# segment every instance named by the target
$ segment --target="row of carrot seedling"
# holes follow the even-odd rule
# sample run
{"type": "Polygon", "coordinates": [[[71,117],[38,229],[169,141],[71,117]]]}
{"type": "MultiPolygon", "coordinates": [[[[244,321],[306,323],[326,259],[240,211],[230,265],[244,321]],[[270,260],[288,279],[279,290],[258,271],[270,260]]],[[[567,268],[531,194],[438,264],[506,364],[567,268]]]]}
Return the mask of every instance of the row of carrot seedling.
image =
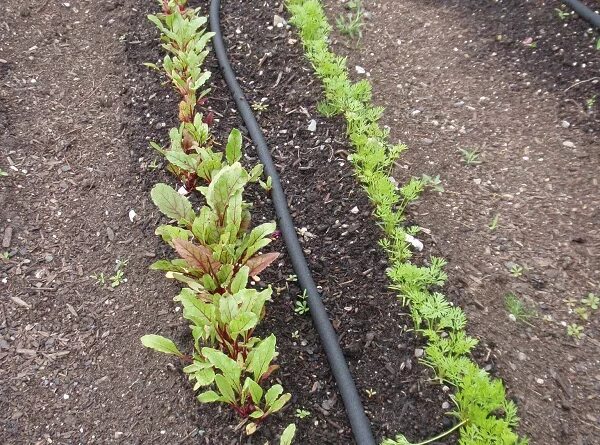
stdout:
{"type": "MultiPolygon", "coordinates": [[[[279,368],[274,362],[277,355],[275,334],[261,339],[253,333],[264,316],[266,303],[271,300],[272,288],[258,290],[249,286],[249,282],[277,259],[280,254],[273,252],[261,253],[271,242],[271,237],[276,228],[275,223],[265,223],[251,228],[251,204],[243,200],[247,184],[261,182],[262,164],[248,171],[240,162],[242,158],[242,135],[237,129],[232,130],[222,151],[211,133],[212,115],[203,116],[197,109],[205,102],[209,90],[206,85],[211,73],[202,67],[212,33],[206,32],[206,17],[200,16],[198,9],[187,7],[187,0],[158,0],[163,12],[148,17],[160,29],[162,46],[166,53],[161,65],[147,64],[153,68],[163,71],[179,95],[179,126],[170,130],[170,143],[165,147],[152,144],[168,161],[168,168],[183,185],[178,191],[167,184],[158,184],[151,190],[151,197],[158,209],[173,222],[157,227],[156,232],[180,257],[173,259],[163,259],[153,264],[152,269],[166,272],[167,277],[181,282],[184,287],[174,300],[183,307],[183,317],[190,322],[192,354],[182,353],[172,340],[158,335],[144,335],[141,340],[146,347],[179,357],[186,365],[183,369],[193,383],[193,391],[201,391],[197,397],[201,403],[219,402],[229,405],[242,419],[247,433],[252,434],[267,417],[283,408],[292,396],[279,384],[270,384],[270,376],[279,368]],[[187,194],[198,193],[203,204],[197,212],[187,194]]],[[[295,431],[292,423],[282,434],[281,445],[291,444],[295,431]]]]}
{"type": "MultiPolygon", "coordinates": [[[[478,342],[465,333],[466,317],[461,309],[452,305],[441,292],[447,277],[443,270],[446,260],[432,256],[426,266],[411,264],[412,249],[419,227],[406,227],[404,213],[408,204],[417,199],[427,184],[424,180],[414,178],[400,188],[391,177],[393,167],[400,154],[407,148],[402,144],[390,144],[387,129],[382,128],[378,122],[384,110],[371,104],[371,84],[365,80],[353,83],[349,78],[346,60],[329,50],[329,36],[331,29],[319,0],[287,0],[287,6],[292,15],[291,21],[298,29],[308,58],[324,86],[325,100],[319,104],[318,111],[327,116],[344,115],[347,126],[347,134],[355,150],[350,157],[357,177],[364,187],[374,206],[375,214],[382,229],[381,247],[388,253],[389,261],[388,276],[399,297],[410,309],[416,330],[426,337],[428,342],[422,362],[433,369],[439,381],[453,385],[456,389],[453,398],[455,409],[450,414],[458,418],[455,426],[445,433],[420,443],[429,443],[459,429],[459,445],[526,444],[528,439],[520,439],[514,430],[518,422],[515,403],[506,399],[502,381],[493,378],[470,359],[469,354],[478,342]]],[[[409,445],[407,438],[400,433],[393,439],[385,439],[382,445],[409,445]]]]}

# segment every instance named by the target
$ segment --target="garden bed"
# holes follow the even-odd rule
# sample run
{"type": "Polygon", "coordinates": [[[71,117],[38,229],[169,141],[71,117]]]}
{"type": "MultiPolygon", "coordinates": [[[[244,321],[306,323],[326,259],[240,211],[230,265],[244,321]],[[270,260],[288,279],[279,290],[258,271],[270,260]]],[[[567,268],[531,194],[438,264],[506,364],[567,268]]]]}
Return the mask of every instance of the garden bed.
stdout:
{"type": "MultiPolygon", "coordinates": [[[[9,175],[0,179],[1,236],[9,258],[1,260],[0,383],[0,443],[156,443],[255,444],[274,443],[288,423],[297,423],[296,444],[347,444],[353,441],[342,403],[309,316],[293,311],[300,294],[281,239],[268,247],[285,255],[262,276],[259,285],[272,284],[276,292],[258,334],[276,333],[280,368],[273,378],[294,396],[288,407],[265,422],[254,436],[246,437],[235,414],[223,406],[198,404],[179,362],[142,349],[139,338],[157,332],[190,347],[190,332],[172,300],[178,288],[147,268],[157,259],[174,255],[153,232],[162,219],[149,197],[150,190],[156,182],[176,183],[148,142],[166,142],[168,129],[176,124],[177,99],[162,77],[141,64],[162,59],[157,32],[145,16],[156,11],[155,2],[138,0],[82,1],[29,5],[7,0],[4,28],[15,40],[0,39],[0,166],[9,175]],[[115,287],[116,260],[127,261],[115,287]]],[[[597,317],[590,318],[581,341],[567,337],[559,321],[578,321],[563,299],[577,299],[598,288],[598,270],[597,191],[598,152],[592,150],[598,127],[597,103],[585,109],[598,86],[585,80],[599,64],[596,52],[573,52],[577,67],[555,58],[538,34],[571,54],[586,27],[579,22],[564,39],[528,28],[532,22],[547,28],[554,23],[531,7],[532,21],[522,21],[523,10],[495,4],[471,18],[468,0],[449,7],[432,2],[380,2],[373,4],[360,48],[351,52],[349,41],[336,36],[336,48],[371,74],[376,101],[389,107],[384,119],[396,136],[412,148],[400,161],[399,181],[424,173],[443,177],[446,193],[428,193],[409,213],[410,221],[429,229],[424,250],[450,259],[448,297],[466,308],[473,323],[469,331],[483,342],[476,351],[480,364],[505,380],[533,443],[592,443],[598,428],[597,317]],[[509,320],[502,300],[510,290],[553,321],[534,319],[531,326],[509,320]],[[483,164],[464,168],[458,148],[480,147],[483,164]],[[515,264],[525,267],[520,279],[506,271],[515,264]],[[518,43],[531,36],[539,43],[537,49],[518,43]],[[446,42],[439,41],[449,22],[454,24],[446,42]],[[494,15],[494,30],[480,18],[494,15]],[[496,214],[500,216],[493,232],[487,226],[496,214]]],[[[233,66],[262,126],[280,174],[304,249],[379,441],[400,432],[412,439],[429,437],[452,426],[450,390],[433,381],[431,370],[418,363],[425,343],[414,336],[412,320],[388,286],[385,255],[377,244],[382,234],[371,215],[373,208],[354,175],[342,120],[321,118],[315,108],[323,92],[293,30],[275,23],[288,16],[280,2],[223,1],[222,24],[233,66]]],[[[223,142],[234,126],[245,130],[211,52],[207,60],[213,90],[202,110],[215,112],[214,135],[223,142]]],[[[269,198],[262,189],[250,188],[254,224],[275,219],[269,198]]],[[[247,166],[258,162],[250,141],[245,138],[247,166]]],[[[207,15],[207,1],[194,2],[207,15]]],[[[340,5],[332,3],[332,23],[340,5]]]]}

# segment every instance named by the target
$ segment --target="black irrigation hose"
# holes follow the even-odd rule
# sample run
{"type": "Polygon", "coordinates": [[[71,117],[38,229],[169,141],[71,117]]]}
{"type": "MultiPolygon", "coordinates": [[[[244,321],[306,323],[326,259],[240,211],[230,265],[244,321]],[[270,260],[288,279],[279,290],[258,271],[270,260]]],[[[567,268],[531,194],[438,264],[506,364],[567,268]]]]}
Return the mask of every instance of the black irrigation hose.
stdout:
{"type": "Polygon", "coordinates": [[[561,2],[566,4],[572,8],[578,15],[587,21],[594,26],[600,29],[600,15],[578,0],[561,0],[561,2]]]}
{"type": "Polygon", "coordinates": [[[240,87],[228,58],[220,26],[220,0],[212,0],[210,7],[210,28],[215,34],[212,42],[221,70],[256,148],[266,174],[272,178],[272,199],[281,231],[287,250],[300,285],[306,291],[307,299],[314,325],[317,330],[343,401],[356,443],[360,445],[375,445],[370,423],[364,411],[363,405],[340,346],[337,335],[329,319],[320,295],[314,281],[296,233],[295,227],[289,212],[287,201],[278,174],[262,131],[240,87]]]}

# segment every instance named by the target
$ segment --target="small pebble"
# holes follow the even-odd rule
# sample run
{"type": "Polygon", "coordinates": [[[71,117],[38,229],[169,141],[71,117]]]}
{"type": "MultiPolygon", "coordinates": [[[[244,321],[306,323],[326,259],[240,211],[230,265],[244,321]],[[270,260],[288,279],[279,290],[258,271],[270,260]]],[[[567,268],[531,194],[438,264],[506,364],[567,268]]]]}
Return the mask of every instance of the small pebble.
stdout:
{"type": "Polygon", "coordinates": [[[575,144],[573,142],[569,141],[565,141],[561,144],[564,146],[570,148],[575,148],[575,144]]]}
{"type": "Polygon", "coordinates": [[[415,357],[419,358],[423,356],[424,354],[424,350],[420,348],[416,348],[414,353],[415,357]]]}

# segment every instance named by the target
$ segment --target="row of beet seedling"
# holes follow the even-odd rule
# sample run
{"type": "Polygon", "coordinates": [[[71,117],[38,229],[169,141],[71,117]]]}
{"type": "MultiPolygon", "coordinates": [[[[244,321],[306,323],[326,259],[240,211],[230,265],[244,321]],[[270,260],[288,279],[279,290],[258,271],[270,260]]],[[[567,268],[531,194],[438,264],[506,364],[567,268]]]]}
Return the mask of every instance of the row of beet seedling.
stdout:
{"type": "MultiPolygon", "coordinates": [[[[157,184],[150,194],[158,209],[174,223],[157,227],[156,233],[177,252],[180,258],[158,261],[152,265],[152,269],[165,271],[167,277],[179,281],[185,286],[174,300],[183,306],[183,318],[189,321],[193,340],[193,352],[190,356],[180,351],[173,341],[158,335],[146,335],[141,339],[144,346],[179,357],[186,364],[184,371],[194,383],[194,391],[201,390],[197,398],[201,403],[220,402],[232,407],[243,420],[247,434],[252,434],[264,419],[283,408],[292,396],[278,384],[269,385],[269,377],[279,367],[273,363],[277,355],[275,335],[261,338],[254,335],[255,328],[264,316],[266,303],[271,299],[272,291],[270,287],[260,291],[249,286],[249,282],[278,258],[278,253],[261,253],[270,243],[276,227],[275,223],[264,223],[251,229],[251,204],[244,201],[244,189],[250,183],[258,182],[265,188],[269,187],[260,180],[263,170],[260,164],[248,171],[240,162],[242,155],[242,135],[236,128],[231,132],[223,151],[211,134],[212,114],[203,115],[196,110],[205,102],[209,90],[206,85],[211,73],[201,68],[208,53],[207,45],[213,34],[205,31],[207,19],[198,14],[198,10],[187,6],[187,0],[159,0],[163,12],[148,17],[160,29],[162,46],[166,53],[160,68],[152,63],[148,66],[164,72],[179,94],[179,126],[170,130],[170,142],[167,147],[152,144],[167,160],[169,169],[183,185],[178,191],[166,184],[157,184]],[[197,213],[187,195],[197,192],[201,195],[202,206],[197,213]]],[[[281,444],[290,444],[296,429],[292,423],[282,434],[281,444]]]]}

